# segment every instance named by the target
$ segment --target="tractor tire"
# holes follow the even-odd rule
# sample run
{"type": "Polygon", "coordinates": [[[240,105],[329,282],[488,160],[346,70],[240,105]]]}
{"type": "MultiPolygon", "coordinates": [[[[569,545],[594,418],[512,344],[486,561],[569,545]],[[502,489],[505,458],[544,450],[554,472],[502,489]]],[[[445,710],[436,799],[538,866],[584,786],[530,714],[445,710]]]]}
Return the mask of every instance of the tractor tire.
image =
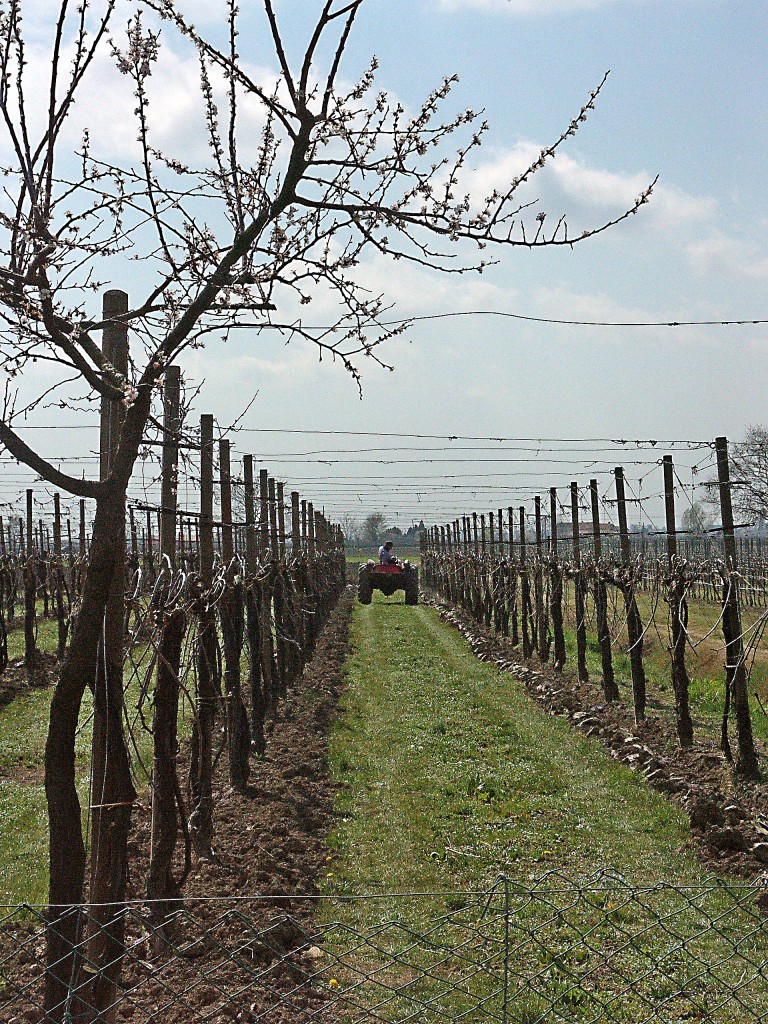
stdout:
{"type": "Polygon", "coordinates": [[[359,603],[366,605],[371,605],[373,588],[370,574],[370,570],[367,564],[364,564],[359,567],[358,574],[358,587],[357,594],[359,603]]]}
{"type": "Polygon", "coordinates": [[[419,593],[418,570],[412,567],[407,570],[405,581],[405,605],[418,605],[419,593]]]}

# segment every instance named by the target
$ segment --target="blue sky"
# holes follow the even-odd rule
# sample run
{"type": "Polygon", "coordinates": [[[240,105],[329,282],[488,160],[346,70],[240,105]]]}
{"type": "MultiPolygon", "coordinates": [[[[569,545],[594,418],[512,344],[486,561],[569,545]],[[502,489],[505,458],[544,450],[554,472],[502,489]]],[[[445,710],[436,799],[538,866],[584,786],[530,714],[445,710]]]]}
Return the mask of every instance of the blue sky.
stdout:
{"type": "MultiPolygon", "coordinates": [[[[768,4],[728,0],[369,0],[356,26],[343,72],[354,79],[375,53],[380,63],[378,82],[411,109],[447,73],[461,77],[452,97],[456,107],[484,108],[492,129],[468,177],[480,190],[521,168],[527,155],[555,139],[608,69],[612,73],[589,120],[534,185],[550,218],[568,214],[570,223],[586,227],[620,211],[658,173],[660,186],[650,204],[629,222],[569,250],[508,250],[483,278],[444,278],[377,262],[360,271],[396,302],[395,316],[490,308],[548,318],[626,321],[767,318],[768,248],[766,55],[768,4]]],[[[395,371],[366,370],[363,401],[344,372],[299,346],[240,335],[225,348],[215,341],[187,362],[189,379],[203,384],[195,412],[213,412],[224,427],[258,390],[243,426],[257,427],[557,438],[740,438],[749,424],[767,422],[768,330],[766,326],[668,329],[566,327],[486,318],[466,318],[420,323],[383,353],[395,371]]],[[[326,477],[301,489],[327,495],[328,507],[340,515],[349,504],[362,513],[378,502],[403,526],[418,514],[418,501],[360,489],[344,500],[332,479],[341,469],[301,460],[301,471],[271,459],[267,463],[287,479],[326,477]]],[[[507,504],[505,487],[532,485],[530,494],[599,472],[608,490],[611,475],[575,462],[554,479],[542,463],[539,478],[515,475],[530,466],[511,466],[487,505],[507,504]]],[[[317,4],[312,0],[277,3],[288,45],[298,52],[317,4]]],[[[240,434],[234,444],[257,455],[321,448],[316,440],[240,434]]],[[[477,507],[487,497],[431,492],[423,482],[425,518],[477,507]]],[[[342,455],[344,475],[384,479],[406,472],[394,451],[389,466],[350,465],[351,454],[342,455]]],[[[438,475],[479,472],[483,467],[447,462],[409,470],[438,475]]],[[[258,52],[258,35],[252,62],[268,67],[268,51],[258,52]]],[[[182,102],[169,79],[168,109],[182,102]]],[[[200,4],[200,17],[213,18],[211,6],[200,4]]],[[[335,445],[349,449],[358,444],[348,437],[335,445]]]]}

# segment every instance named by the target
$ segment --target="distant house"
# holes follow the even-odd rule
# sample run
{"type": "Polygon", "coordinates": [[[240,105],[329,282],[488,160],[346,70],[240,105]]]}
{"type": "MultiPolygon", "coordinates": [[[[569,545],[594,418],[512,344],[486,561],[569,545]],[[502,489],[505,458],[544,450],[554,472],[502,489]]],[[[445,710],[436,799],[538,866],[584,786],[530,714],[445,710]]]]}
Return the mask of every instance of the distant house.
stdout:
{"type": "MultiPolygon", "coordinates": [[[[573,536],[573,532],[571,523],[558,523],[557,530],[558,539],[567,540],[571,540],[573,536]]],[[[580,522],[578,534],[579,538],[590,539],[593,537],[593,526],[591,522],[580,522]]],[[[601,536],[618,536],[619,532],[618,527],[611,523],[600,523],[600,530],[601,536]]]]}

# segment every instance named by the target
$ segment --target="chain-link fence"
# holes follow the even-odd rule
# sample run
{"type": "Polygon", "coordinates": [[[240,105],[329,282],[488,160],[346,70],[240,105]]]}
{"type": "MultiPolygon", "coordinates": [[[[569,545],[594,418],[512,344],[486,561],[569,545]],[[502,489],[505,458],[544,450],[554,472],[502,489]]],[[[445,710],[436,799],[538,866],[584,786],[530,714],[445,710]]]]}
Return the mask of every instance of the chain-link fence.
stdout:
{"type": "Polygon", "coordinates": [[[88,969],[91,951],[104,938],[86,906],[77,910],[85,916],[84,938],[66,985],[66,997],[45,1016],[45,909],[28,906],[5,908],[0,925],[0,1019],[7,1022],[127,1021],[139,1024],[331,1022],[561,1022],[747,1022],[768,1020],[768,920],[761,907],[768,894],[762,887],[714,882],[688,886],[663,885],[635,886],[605,871],[578,884],[556,873],[528,884],[502,877],[488,892],[296,898],[253,897],[184,901],[159,928],[145,904],[123,907],[122,974],[107,1016],[89,1010],[89,997],[103,979],[88,969]]]}

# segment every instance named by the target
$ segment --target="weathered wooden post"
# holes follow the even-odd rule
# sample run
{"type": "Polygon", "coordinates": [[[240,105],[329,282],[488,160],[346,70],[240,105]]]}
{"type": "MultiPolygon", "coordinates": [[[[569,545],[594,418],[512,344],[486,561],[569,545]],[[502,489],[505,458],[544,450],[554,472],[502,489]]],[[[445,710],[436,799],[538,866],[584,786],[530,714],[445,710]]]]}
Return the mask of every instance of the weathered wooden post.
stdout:
{"type": "Polygon", "coordinates": [[[33,516],[33,489],[26,489],[26,515],[25,524],[26,536],[24,562],[24,663],[28,671],[33,670],[37,661],[38,653],[36,646],[36,603],[37,575],[35,569],[34,533],[33,516]]]}
{"type": "Polygon", "coordinates": [[[263,683],[260,618],[261,614],[261,584],[256,580],[259,568],[255,508],[255,490],[252,455],[244,455],[243,468],[246,533],[246,570],[247,574],[246,597],[246,632],[249,654],[249,681],[251,700],[251,743],[257,754],[263,757],[266,747],[264,727],[267,713],[267,697],[263,683]]]}
{"type": "Polygon", "coordinates": [[[240,663],[245,627],[244,589],[240,567],[235,563],[233,523],[230,442],[223,438],[219,443],[219,471],[221,518],[221,552],[226,582],[226,586],[219,602],[219,608],[225,664],[224,684],[230,782],[235,791],[244,792],[248,784],[250,739],[248,717],[242,700],[240,663]]]}
{"type": "Polygon", "coordinates": [[[212,856],[213,816],[212,775],[213,767],[213,732],[220,694],[218,671],[218,644],[215,615],[210,604],[209,595],[213,580],[214,547],[213,542],[213,416],[206,414],[200,419],[200,511],[198,537],[199,555],[199,633],[197,645],[197,672],[196,717],[193,727],[190,761],[190,783],[193,801],[193,809],[188,823],[193,846],[199,858],[212,856]]]}
{"type": "Polygon", "coordinates": [[[68,629],[64,598],[63,556],[62,551],[62,526],[60,500],[59,492],[54,493],[54,555],[53,574],[54,594],[57,622],[57,655],[59,659],[63,658],[65,652],[68,629]]]}
{"type": "Polygon", "coordinates": [[[179,832],[177,746],[180,662],[182,646],[186,629],[186,616],[182,607],[171,607],[170,600],[176,556],[176,531],[178,464],[178,437],[180,429],[180,369],[173,365],[166,368],[163,396],[163,434],[161,464],[161,506],[159,518],[159,578],[156,597],[161,624],[156,679],[153,700],[153,751],[150,862],[147,880],[147,891],[152,919],[159,928],[174,910],[176,897],[190,866],[188,856],[184,872],[179,880],[174,877],[173,862],[179,832]]]}
{"type": "Polygon", "coordinates": [[[536,545],[536,563],[534,579],[534,599],[536,615],[536,625],[538,656],[542,662],[547,662],[549,655],[549,647],[547,634],[548,630],[544,604],[544,576],[543,541],[541,507],[541,498],[537,495],[534,499],[535,531],[536,545]]]}
{"type": "Polygon", "coordinates": [[[646,681],[643,663],[643,627],[635,595],[635,580],[628,529],[623,467],[615,467],[615,481],[619,524],[622,570],[620,580],[625,603],[633,693],[635,720],[638,724],[645,720],[646,698],[646,681]]]}
{"type": "Polygon", "coordinates": [[[570,482],[571,505],[572,541],[574,591],[574,600],[576,623],[577,657],[577,673],[580,681],[588,681],[588,674],[586,660],[587,643],[586,628],[586,585],[581,564],[580,549],[580,529],[578,487],[577,482],[570,482]]]}
{"type": "Polygon", "coordinates": [[[527,564],[525,522],[525,506],[519,506],[519,542],[520,552],[519,556],[521,589],[521,617],[523,658],[530,658],[534,647],[530,629],[531,621],[530,579],[527,564]]]}
{"type": "Polygon", "coordinates": [[[681,568],[677,563],[677,541],[675,516],[674,469],[672,455],[663,456],[667,561],[668,565],[668,600],[671,625],[671,681],[675,698],[676,730],[681,748],[689,747],[693,741],[693,728],[689,707],[689,679],[685,662],[685,651],[688,616],[685,579],[681,568]]]}
{"type": "MultiPolygon", "coordinates": [[[[719,436],[715,441],[725,560],[722,605],[722,625],[726,651],[726,673],[727,689],[735,716],[739,752],[735,769],[749,778],[756,778],[759,773],[757,756],[754,744],[749,703],[739,596],[738,570],[732,502],[730,473],[727,438],[719,436]]],[[[728,700],[726,700],[721,739],[722,748],[726,754],[730,753],[727,731],[728,715],[728,700]]]]}
{"type": "Polygon", "coordinates": [[[562,602],[563,594],[562,569],[558,559],[557,500],[557,491],[553,486],[550,490],[550,614],[553,634],[553,667],[559,671],[564,667],[566,656],[565,637],[564,639],[562,602]]]}
{"type": "Polygon", "coordinates": [[[602,556],[602,541],[599,508],[599,495],[597,479],[591,479],[590,489],[593,535],[594,565],[594,595],[598,642],[601,653],[602,683],[604,696],[608,702],[616,701],[619,697],[612,661],[611,635],[608,623],[607,604],[607,590],[605,581],[602,576],[601,560],[602,556]]]}
{"type": "MultiPolygon", "coordinates": [[[[111,1005],[120,971],[125,919],[118,911],[125,898],[128,875],[127,841],[135,792],[123,729],[123,672],[125,561],[125,502],[124,498],[114,525],[114,562],[109,597],[106,606],[95,681],[92,744],[92,784],[91,789],[92,831],[89,899],[95,905],[92,911],[94,936],[89,946],[89,959],[105,966],[96,984],[95,1006],[111,1005]]],[[[128,374],[128,329],[121,317],[128,311],[128,295],[121,290],[110,290],[103,297],[102,354],[125,379],[128,374]]],[[[101,399],[100,478],[105,481],[110,475],[125,411],[123,403],[107,398],[101,399]]]]}

